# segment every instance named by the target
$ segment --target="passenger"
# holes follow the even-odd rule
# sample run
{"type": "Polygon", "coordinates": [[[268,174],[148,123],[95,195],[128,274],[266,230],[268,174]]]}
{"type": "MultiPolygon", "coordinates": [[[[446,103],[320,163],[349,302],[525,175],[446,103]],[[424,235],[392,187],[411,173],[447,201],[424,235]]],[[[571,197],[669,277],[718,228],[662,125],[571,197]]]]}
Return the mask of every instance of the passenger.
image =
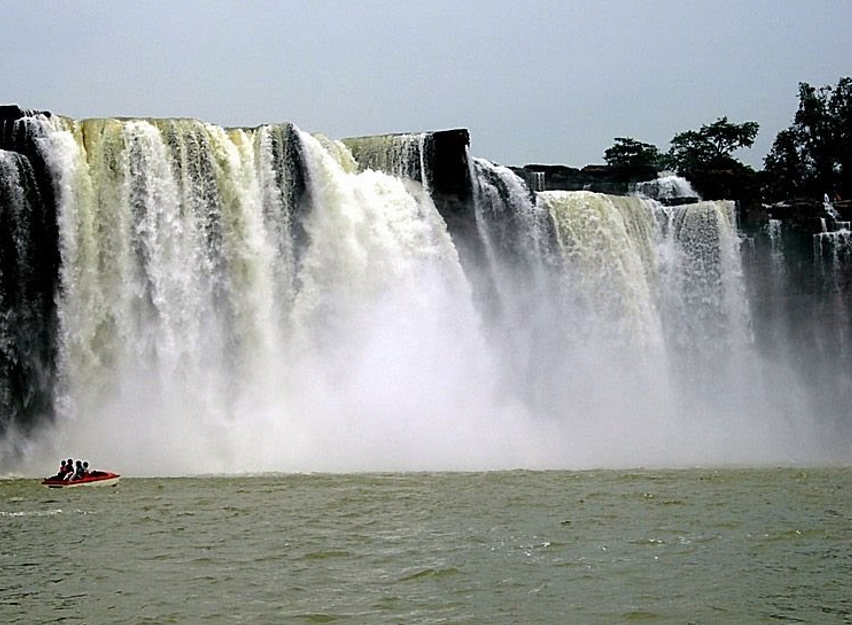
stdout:
{"type": "Polygon", "coordinates": [[[74,468],[73,459],[69,458],[66,462],[66,472],[63,478],[66,481],[71,480],[74,475],[74,468]]]}
{"type": "Polygon", "coordinates": [[[89,467],[89,463],[85,460],[83,463],[83,476],[86,477],[90,475],[89,467]]]}
{"type": "Polygon", "coordinates": [[[84,475],[83,470],[82,461],[77,459],[76,465],[72,479],[77,480],[82,479],[84,475]]]}
{"type": "Polygon", "coordinates": [[[60,465],[56,475],[53,476],[49,479],[58,480],[63,480],[65,477],[67,471],[66,466],[66,460],[62,459],[60,465]]]}

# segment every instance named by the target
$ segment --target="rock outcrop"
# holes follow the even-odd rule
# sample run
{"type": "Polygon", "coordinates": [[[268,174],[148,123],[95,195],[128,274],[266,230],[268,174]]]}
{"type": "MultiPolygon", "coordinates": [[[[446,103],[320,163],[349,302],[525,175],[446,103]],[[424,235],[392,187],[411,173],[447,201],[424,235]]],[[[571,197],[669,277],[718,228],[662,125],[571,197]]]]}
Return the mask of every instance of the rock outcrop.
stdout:
{"type": "Polygon", "coordinates": [[[528,164],[522,167],[511,167],[513,171],[522,178],[533,191],[559,190],[575,191],[582,190],[618,195],[624,195],[630,192],[633,184],[655,178],[658,172],[652,167],[641,166],[629,167],[616,167],[604,165],[588,165],[580,169],[559,165],[528,164]]]}
{"type": "Polygon", "coordinates": [[[54,349],[57,323],[55,300],[57,292],[59,265],[58,229],[53,182],[42,143],[41,126],[32,122],[35,112],[9,105],[0,107],[0,437],[10,425],[25,429],[51,414],[52,393],[54,373],[54,349]]]}

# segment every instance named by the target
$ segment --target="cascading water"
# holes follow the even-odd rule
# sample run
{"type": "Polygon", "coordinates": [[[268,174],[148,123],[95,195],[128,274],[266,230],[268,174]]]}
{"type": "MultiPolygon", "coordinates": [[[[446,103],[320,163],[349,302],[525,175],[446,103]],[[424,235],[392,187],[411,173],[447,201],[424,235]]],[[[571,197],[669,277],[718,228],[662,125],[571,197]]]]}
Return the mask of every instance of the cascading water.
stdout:
{"type": "Polygon", "coordinates": [[[424,159],[426,150],[425,143],[427,135],[423,133],[415,133],[367,137],[351,138],[346,140],[346,145],[356,157],[361,167],[365,169],[371,169],[384,172],[395,177],[403,177],[426,184],[425,165],[424,159]]]}
{"type": "Polygon", "coordinates": [[[52,313],[56,270],[59,261],[56,238],[56,225],[49,208],[52,204],[54,188],[45,173],[45,132],[39,119],[28,116],[17,120],[0,120],[0,139],[10,150],[0,150],[0,460],[7,454],[8,441],[17,437],[17,431],[27,432],[32,424],[26,419],[32,415],[41,416],[52,413],[51,396],[53,385],[52,354],[55,337],[55,319],[52,313]]]}
{"type": "Polygon", "coordinates": [[[688,181],[682,177],[673,175],[662,175],[657,178],[652,180],[636,183],[633,187],[633,193],[663,202],[683,201],[687,199],[697,200],[699,196],[688,181]]]}
{"type": "Polygon", "coordinates": [[[231,132],[190,121],[88,121],[55,131],[58,170],[76,179],[58,205],[63,259],[58,313],[61,325],[59,398],[62,436],[70,445],[86,447],[112,429],[115,451],[138,462],[159,448],[190,463],[198,459],[183,446],[209,457],[216,429],[235,415],[243,395],[236,390],[250,385],[271,357],[280,352],[275,287],[272,280],[276,264],[287,258],[275,254],[275,237],[266,230],[252,144],[244,131],[231,132]]]}
{"type": "Polygon", "coordinates": [[[658,457],[701,461],[708,450],[717,455],[724,448],[734,456],[747,453],[754,459],[780,445],[791,433],[784,427],[768,435],[769,410],[761,385],[750,385],[760,366],[749,331],[749,319],[739,258],[739,239],[733,223],[733,205],[728,202],[708,202],[667,208],[652,200],[632,197],[613,197],[586,192],[544,192],[538,198],[552,213],[565,263],[565,293],[570,300],[571,364],[583,363],[581,372],[566,370],[563,374],[573,387],[563,401],[580,405],[611,433],[618,432],[599,453],[627,453],[624,445],[641,445],[658,457]],[[746,406],[763,406],[749,418],[741,418],[746,406]],[[753,441],[751,450],[741,448],[745,440],[753,441]],[[759,438],[766,447],[753,444],[759,438]]]}
{"type": "Polygon", "coordinates": [[[664,220],[663,229],[664,244],[663,291],[666,301],[664,305],[668,320],[666,324],[679,337],[687,337],[692,344],[685,350],[717,362],[717,355],[731,352],[752,342],[749,327],[750,322],[740,259],[740,240],[736,230],[733,202],[717,201],[659,209],[664,220]]]}
{"type": "Polygon", "coordinates": [[[486,320],[483,329],[499,363],[495,371],[500,380],[499,385],[507,397],[520,400],[536,412],[547,412],[551,381],[558,378],[564,367],[561,356],[552,346],[566,343],[567,336],[561,333],[567,328],[553,322],[562,316],[562,300],[551,295],[560,287],[560,266],[553,251],[553,227],[546,209],[538,203],[523,181],[509,169],[482,159],[472,159],[471,164],[471,177],[474,182],[474,208],[478,235],[484,243],[486,265],[477,271],[481,282],[487,282],[489,297],[480,303],[480,312],[486,320]]]}
{"type": "Polygon", "coordinates": [[[0,427],[0,435],[6,425],[14,421],[18,413],[28,408],[45,409],[47,406],[32,406],[43,401],[39,395],[48,394],[49,379],[42,379],[37,389],[27,387],[27,379],[40,378],[47,359],[45,342],[50,340],[48,319],[49,300],[45,298],[39,282],[43,280],[42,276],[37,224],[45,219],[44,208],[35,183],[33,170],[28,160],[15,152],[0,150],[0,427]]]}
{"type": "Polygon", "coordinates": [[[648,263],[642,259],[649,255],[652,242],[647,239],[648,231],[629,233],[631,221],[628,208],[622,204],[624,214],[610,196],[588,192],[555,192],[542,192],[539,197],[552,216],[556,227],[558,245],[565,262],[576,308],[582,311],[578,320],[580,333],[586,336],[599,333],[612,334],[614,340],[631,344],[659,343],[661,331],[659,317],[651,299],[651,288],[646,271],[648,263]]]}
{"type": "Polygon", "coordinates": [[[64,456],[66,449],[141,473],[213,471],[473,466],[469,451],[489,409],[484,398],[468,390],[491,386],[469,286],[443,221],[422,185],[370,170],[356,174],[346,147],[279,126],[231,131],[189,120],[92,120],[80,123],[56,118],[48,123],[52,168],[59,173],[60,275],[57,422],[45,449],[64,456]],[[302,194],[295,193],[282,159],[294,140],[303,171],[302,194]]]}
{"type": "Polygon", "coordinates": [[[53,396],[54,423],[24,438],[7,432],[19,455],[0,458],[7,466],[40,467],[70,453],[134,474],[260,471],[535,468],[820,460],[825,436],[814,424],[788,349],[766,350],[754,338],[733,203],[716,201],[670,206],[646,197],[617,197],[588,192],[530,191],[512,171],[481,159],[469,160],[476,236],[483,253],[462,254],[460,242],[433,200],[425,134],[333,141],[284,124],[229,130],[192,120],[73,120],[30,115],[52,184],[45,188],[18,152],[0,152],[4,234],[21,249],[2,258],[4,397],[20,394],[13,383],[51,359],[44,353],[17,374],[8,373],[26,341],[14,332],[28,305],[10,302],[8,284],[27,284],[8,270],[16,261],[21,272],[40,261],[11,215],[33,224],[39,203],[31,188],[55,195],[59,263],[55,288],[41,283],[32,292],[56,294],[56,322],[41,321],[36,344],[55,347],[55,375],[44,377],[53,396]]]}
{"type": "Polygon", "coordinates": [[[824,202],[824,208],[831,221],[831,226],[830,230],[826,219],[822,217],[822,232],[813,235],[813,241],[815,262],[820,264],[820,268],[825,268],[825,279],[830,285],[831,289],[836,291],[845,287],[842,283],[843,277],[842,268],[852,260],[852,232],[849,227],[849,222],[841,220],[832,203],[826,198],[824,202]]]}

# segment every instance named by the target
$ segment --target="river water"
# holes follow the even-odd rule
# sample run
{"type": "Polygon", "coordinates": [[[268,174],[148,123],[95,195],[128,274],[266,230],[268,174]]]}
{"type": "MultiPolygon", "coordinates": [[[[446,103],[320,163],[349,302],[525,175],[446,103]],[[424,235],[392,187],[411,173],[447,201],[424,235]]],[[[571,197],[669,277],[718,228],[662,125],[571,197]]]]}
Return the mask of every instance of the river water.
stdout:
{"type": "Polygon", "coordinates": [[[115,488],[51,491],[28,479],[0,479],[0,622],[5,623],[588,623],[852,623],[852,469],[772,469],[503,472],[471,473],[292,474],[237,477],[126,478],[115,488]]]}

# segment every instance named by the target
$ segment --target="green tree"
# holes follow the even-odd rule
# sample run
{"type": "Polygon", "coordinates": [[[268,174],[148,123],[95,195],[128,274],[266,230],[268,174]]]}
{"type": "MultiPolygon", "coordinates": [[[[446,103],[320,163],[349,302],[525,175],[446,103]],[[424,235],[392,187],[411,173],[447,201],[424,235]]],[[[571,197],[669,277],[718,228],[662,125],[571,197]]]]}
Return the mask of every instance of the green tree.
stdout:
{"type": "Polygon", "coordinates": [[[778,133],[771,150],[764,160],[764,195],[767,199],[776,200],[795,197],[808,194],[804,191],[805,186],[812,186],[804,181],[810,178],[806,164],[800,149],[800,143],[797,134],[793,129],[789,128],[778,133]]]}
{"type": "Polygon", "coordinates": [[[661,155],[657,147],[652,144],[639,141],[629,137],[615,137],[613,146],[604,151],[604,161],[611,166],[650,166],[658,169],[662,169],[661,155]]]}
{"type": "Polygon", "coordinates": [[[667,165],[683,176],[698,170],[744,169],[747,167],[731,155],[735,150],[752,147],[760,126],[757,122],[749,121],[738,124],[729,122],[725,115],[711,124],[705,125],[698,130],[691,130],[676,134],[671,141],[671,146],[667,155],[667,165]]]}
{"type": "Polygon", "coordinates": [[[796,197],[822,198],[824,194],[852,197],[852,77],[842,77],[836,86],[825,86],[816,88],[806,83],[799,83],[799,103],[792,125],[778,134],[769,153],[764,160],[765,196],[772,201],[796,197]]]}

